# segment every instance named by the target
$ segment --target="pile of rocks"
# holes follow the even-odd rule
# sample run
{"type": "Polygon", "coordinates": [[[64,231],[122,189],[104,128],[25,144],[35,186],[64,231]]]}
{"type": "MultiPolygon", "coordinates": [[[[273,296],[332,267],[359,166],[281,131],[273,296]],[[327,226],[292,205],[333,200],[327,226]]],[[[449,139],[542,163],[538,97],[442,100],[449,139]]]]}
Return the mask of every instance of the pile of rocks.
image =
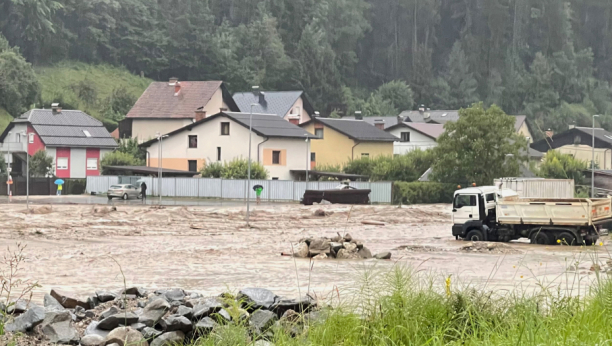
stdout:
{"type": "Polygon", "coordinates": [[[244,337],[250,340],[261,340],[255,345],[272,345],[264,340],[271,337],[273,328],[284,328],[292,335],[297,335],[304,331],[306,322],[321,319],[321,311],[315,311],[316,301],[309,296],[299,299],[289,299],[280,297],[268,290],[260,288],[242,289],[236,297],[226,294],[215,297],[204,297],[197,293],[190,293],[180,289],[158,290],[151,292],[141,288],[133,287],[115,292],[99,291],[87,299],[80,299],[53,290],[44,297],[44,307],[22,300],[0,307],[6,312],[5,331],[11,334],[23,333],[23,337],[30,337],[38,345],[46,343],[51,344],[93,346],[171,346],[195,340],[229,324],[238,323],[248,327],[250,334],[244,337]]]}
{"type": "Polygon", "coordinates": [[[391,252],[378,253],[373,256],[370,250],[359,240],[355,239],[348,233],[344,236],[338,235],[332,238],[309,238],[301,239],[298,244],[293,247],[293,256],[301,258],[311,257],[314,259],[324,259],[328,258],[345,259],[368,259],[372,258],[381,259],[391,259],[391,252]]]}

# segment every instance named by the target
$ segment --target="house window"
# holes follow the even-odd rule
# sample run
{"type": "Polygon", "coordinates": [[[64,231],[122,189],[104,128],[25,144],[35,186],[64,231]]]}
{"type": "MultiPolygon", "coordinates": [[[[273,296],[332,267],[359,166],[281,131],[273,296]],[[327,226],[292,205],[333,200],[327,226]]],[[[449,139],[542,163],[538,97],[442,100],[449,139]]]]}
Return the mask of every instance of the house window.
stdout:
{"type": "Polygon", "coordinates": [[[311,151],[310,157],[310,161],[312,162],[316,162],[316,153],[312,152],[311,151]]]}
{"type": "Polygon", "coordinates": [[[98,168],[98,159],[94,158],[88,158],[87,161],[87,170],[97,170],[98,168]]]}
{"type": "Polygon", "coordinates": [[[68,158],[57,158],[56,169],[57,170],[67,170],[68,168],[68,158]]]}
{"type": "Polygon", "coordinates": [[[29,139],[28,140],[30,144],[33,144],[34,142],[34,133],[30,133],[29,135],[29,139]]]}
{"type": "Polygon", "coordinates": [[[217,147],[217,161],[221,161],[221,147],[217,147]]]}
{"type": "Polygon", "coordinates": [[[188,139],[189,148],[197,148],[197,135],[190,135],[189,134],[188,139]]]}
{"type": "Polygon", "coordinates": [[[410,142],[410,132],[401,132],[401,141],[404,142],[410,142]]]}
{"type": "Polygon", "coordinates": [[[85,136],[88,137],[92,137],[89,131],[87,130],[82,130],[85,136]]]}
{"type": "Polygon", "coordinates": [[[322,128],[320,129],[315,129],[315,136],[320,139],[323,139],[324,135],[324,129],[322,128]]]}
{"type": "Polygon", "coordinates": [[[279,151],[273,151],[272,156],[272,163],[275,164],[280,164],[280,156],[281,152],[279,151]]]}
{"type": "Polygon", "coordinates": [[[191,172],[197,172],[197,160],[188,160],[188,170],[191,172]]]}
{"type": "Polygon", "coordinates": [[[21,143],[21,135],[20,133],[16,133],[15,135],[16,137],[16,141],[17,143],[21,143]]]}
{"type": "Polygon", "coordinates": [[[221,135],[229,135],[230,133],[230,123],[228,122],[222,122],[221,125],[221,135]]]}
{"type": "Polygon", "coordinates": [[[369,158],[369,153],[362,153],[361,156],[361,158],[369,158]]]}
{"type": "Polygon", "coordinates": [[[272,180],[279,180],[279,178],[277,177],[272,177],[272,180]]]}

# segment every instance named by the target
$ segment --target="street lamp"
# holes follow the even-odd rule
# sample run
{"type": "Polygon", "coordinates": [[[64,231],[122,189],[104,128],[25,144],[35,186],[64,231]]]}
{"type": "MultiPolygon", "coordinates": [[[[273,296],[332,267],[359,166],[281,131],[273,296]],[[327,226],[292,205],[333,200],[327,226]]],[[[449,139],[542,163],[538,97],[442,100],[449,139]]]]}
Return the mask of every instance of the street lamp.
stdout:
{"type": "Polygon", "coordinates": [[[595,147],[595,117],[599,117],[599,115],[593,115],[592,120],[592,162],[591,166],[592,170],[591,175],[591,198],[594,198],[595,194],[594,187],[594,167],[595,147]]]}
{"type": "Polygon", "coordinates": [[[29,209],[29,141],[27,137],[28,136],[26,132],[24,131],[19,134],[24,137],[26,142],[26,201],[27,209],[29,209]]]}
{"type": "Polygon", "coordinates": [[[309,175],[309,166],[310,162],[309,147],[308,142],[309,144],[309,139],[308,134],[303,135],[306,136],[305,142],[306,144],[306,169],[305,173],[306,189],[308,189],[309,175]]]}
{"type": "Polygon", "coordinates": [[[162,167],[163,143],[162,139],[168,137],[168,135],[162,135],[158,132],[157,131],[156,136],[159,142],[158,155],[158,183],[159,203],[160,207],[162,204],[162,178],[163,174],[162,167]]]}
{"type": "Polygon", "coordinates": [[[247,201],[247,207],[246,220],[247,224],[249,223],[250,211],[250,197],[251,175],[251,143],[252,125],[253,107],[260,105],[257,103],[251,103],[250,107],[249,126],[248,161],[248,179],[246,195],[247,201]]]}

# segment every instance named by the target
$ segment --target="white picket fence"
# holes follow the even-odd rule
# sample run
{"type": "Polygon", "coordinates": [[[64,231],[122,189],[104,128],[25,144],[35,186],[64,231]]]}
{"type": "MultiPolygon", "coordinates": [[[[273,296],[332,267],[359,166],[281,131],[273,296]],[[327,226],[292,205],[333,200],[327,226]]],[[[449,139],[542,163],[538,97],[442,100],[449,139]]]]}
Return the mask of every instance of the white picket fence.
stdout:
{"type": "MultiPolygon", "coordinates": [[[[255,199],[255,191],[247,186],[249,180],[238,180],[195,178],[162,178],[162,196],[174,197],[214,198],[231,199],[246,199],[246,192],[249,191],[249,198],[255,199]]],[[[300,201],[306,189],[313,190],[334,189],[340,182],[331,182],[319,181],[309,182],[306,188],[306,182],[276,180],[251,180],[251,186],[263,185],[262,200],[275,201],[300,201]]],[[[89,176],[87,180],[86,192],[105,193],[112,184],[136,184],[136,180],[142,180],[147,184],[149,194],[159,196],[159,187],[158,178],[150,177],[102,176],[89,176]]],[[[388,204],[392,203],[392,182],[350,182],[350,186],[361,189],[371,189],[370,198],[372,203],[388,204]]]]}

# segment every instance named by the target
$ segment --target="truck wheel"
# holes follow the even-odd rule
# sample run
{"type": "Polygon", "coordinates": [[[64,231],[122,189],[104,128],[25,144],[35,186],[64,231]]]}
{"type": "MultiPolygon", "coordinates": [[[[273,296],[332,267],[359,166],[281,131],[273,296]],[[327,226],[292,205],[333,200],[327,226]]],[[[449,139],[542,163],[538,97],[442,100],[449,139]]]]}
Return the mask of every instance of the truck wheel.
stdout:
{"type": "Polygon", "coordinates": [[[560,244],[570,245],[576,245],[576,239],[574,235],[568,232],[563,232],[558,235],[557,240],[560,240],[560,244]]]}
{"type": "Polygon", "coordinates": [[[471,230],[464,239],[467,241],[484,241],[484,236],[482,232],[482,231],[475,229],[476,230],[471,230]]]}
{"type": "Polygon", "coordinates": [[[547,245],[551,244],[550,238],[546,232],[538,231],[532,235],[531,240],[531,244],[547,245]]]}

